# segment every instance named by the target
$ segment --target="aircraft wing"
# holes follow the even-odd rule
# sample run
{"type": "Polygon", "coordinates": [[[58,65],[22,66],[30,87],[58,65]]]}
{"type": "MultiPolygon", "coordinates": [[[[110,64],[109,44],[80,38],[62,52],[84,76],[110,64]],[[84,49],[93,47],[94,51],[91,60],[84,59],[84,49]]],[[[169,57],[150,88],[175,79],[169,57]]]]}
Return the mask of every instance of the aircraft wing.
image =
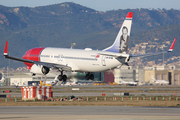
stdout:
{"type": "Polygon", "coordinates": [[[168,51],[158,52],[152,53],[140,54],[134,55],[130,55],[130,58],[139,58],[151,56],[158,55],[160,54],[172,52],[176,41],[176,38],[175,38],[171,46],[168,51]]]}
{"type": "Polygon", "coordinates": [[[59,68],[64,71],[72,71],[72,68],[70,66],[61,64],[51,63],[46,62],[32,61],[35,63],[33,64],[45,66],[49,68],[55,68],[59,69],[59,68]]]}
{"type": "Polygon", "coordinates": [[[35,61],[31,60],[23,59],[15,57],[9,56],[8,53],[8,41],[6,41],[6,43],[4,51],[4,57],[8,59],[16,60],[17,61],[29,63],[39,65],[45,66],[49,68],[55,68],[59,69],[59,68],[64,71],[71,71],[72,69],[70,66],[63,64],[50,63],[46,62],[35,61]]]}

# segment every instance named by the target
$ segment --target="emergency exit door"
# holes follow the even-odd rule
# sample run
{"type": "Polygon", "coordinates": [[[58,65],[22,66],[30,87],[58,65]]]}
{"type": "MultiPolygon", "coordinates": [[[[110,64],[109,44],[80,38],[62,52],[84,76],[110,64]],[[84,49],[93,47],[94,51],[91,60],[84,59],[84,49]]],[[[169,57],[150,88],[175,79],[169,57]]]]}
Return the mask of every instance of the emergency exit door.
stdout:
{"type": "Polygon", "coordinates": [[[102,56],[102,65],[105,66],[106,66],[105,57],[106,56],[102,56]]]}

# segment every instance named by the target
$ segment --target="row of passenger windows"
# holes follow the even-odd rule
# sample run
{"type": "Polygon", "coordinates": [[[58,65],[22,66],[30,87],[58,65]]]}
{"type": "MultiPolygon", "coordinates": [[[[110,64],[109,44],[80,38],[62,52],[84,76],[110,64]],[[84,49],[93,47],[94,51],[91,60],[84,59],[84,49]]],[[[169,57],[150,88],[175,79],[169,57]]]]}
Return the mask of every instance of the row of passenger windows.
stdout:
{"type": "Polygon", "coordinates": [[[50,57],[50,55],[40,55],[40,57],[50,57]]]}
{"type": "Polygon", "coordinates": [[[85,60],[92,60],[97,61],[97,59],[93,58],[86,58],[76,57],[72,57],[64,56],[60,58],[72,59],[85,60]]]}
{"type": "MultiPolygon", "coordinates": [[[[59,57],[61,56],[54,56],[54,58],[59,58],[64,59],[62,58],[68,59],[72,59],[85,60],[90,60],[97,61],[97,59],[95,58],[89,58],[75,57],[63,56],[59,57]]],[[[39,57],[50,57],[50,55],[42,55],[39,57]]]]}

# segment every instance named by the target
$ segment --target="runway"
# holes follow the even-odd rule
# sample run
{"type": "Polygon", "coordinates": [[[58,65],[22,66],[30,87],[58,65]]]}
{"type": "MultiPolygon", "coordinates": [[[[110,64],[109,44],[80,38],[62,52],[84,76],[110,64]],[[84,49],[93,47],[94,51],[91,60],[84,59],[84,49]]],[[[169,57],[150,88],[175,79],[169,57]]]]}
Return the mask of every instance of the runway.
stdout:
{"type": "MultiPolygon", "coordinates": [[[[56,96],[62,97],[63,96],[70,96],[72,95],[81,97],[84,96],[101,96],[102,93],[105,94],[107,95],[105,96],[113,96],[115,95],[113,94],[118,92],[111,93],[101,92],[81,92],[79,93],[72,92],[68,93],[53,93],[54,98],[56,96]]],[[[142,93],[137,93],[133,92],[128,94],[131,94],[129,95],[138,96],[142,95],[149,96],[172,96],[175,94],[173,93],[146,93],[148,92],[142,93]]],[[[11,95],[11,97],[15,97],[14,96],[18,97],[22,97],[21,93],[1,93],[1,95],[5,94],[7,95],[11,95]]],[[[180,96],[180,93],[177,93],[176,96],[180,96]]]]}
{"type": "Polygon", "coordinates": [[[132,120],[136,119],[143,118],[147,120],[151,120],[152,118],[155,120],[170,119],[174,120],[178,120],[180,117],[180,110],[179,108],[167,107],[141,107],[111,106],[13,106],[15,107],[9,106],[2,106],[4,107],[0,107],[0,119],[10,119],[17,120],[24,119],[22,120],[37,119],[53,119],[82,120],[97,120],[101,119],[106,120],[132,120]]]}

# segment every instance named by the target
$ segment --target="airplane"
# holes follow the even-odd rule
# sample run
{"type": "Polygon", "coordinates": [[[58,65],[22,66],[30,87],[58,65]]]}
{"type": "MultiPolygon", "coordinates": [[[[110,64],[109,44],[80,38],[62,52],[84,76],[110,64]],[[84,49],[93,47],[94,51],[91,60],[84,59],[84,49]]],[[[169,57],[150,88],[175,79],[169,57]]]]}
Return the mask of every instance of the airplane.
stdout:
{"type": "Polygon", "coordinates": [[[50,72],[57,72],[58,70],[59,74],[58,79],[61,81],[65,81],[67,80],[67,76],[63,73],[64,71],[73,72],[82,72],[87,74],[85,76],[87,80],[91,79],[92,80],[94,79],[94,75],[91,73],[97,72],[101,72],[113,69],[119,66],[126,65],[128,65],[128,63],[131,59],[144,57],[162,54],[172,52],[176,39],[176,37],[174,40],[171,46],[168,51],[157,52],[153,53],[139,54],[135,55],[131,55],[127,53],[129,37],[130,37],[131,26],[132,22],[133,12],[128,12],[126,17],[120,29],[114,42],[111,46],[106,48],[102,50],[93,50],[90,48],[81,49],[63,48],[45,47],[33,48],[27,51],[23,57],[21,58],[13,57],[8,55],[8,41],[6,41],[5,49],[4,50],[4,57],[8,59],[16,60],[17,61],[24,62],[24,63],[33,75],[39,74],[46,75],[50,72]]]}
{"type": "Polygon", "coordinates": [[[156,80],[152,75],[152,82],[156,84],[162,85],[165,84],[169,84],[169,81],[163,80],[156,80]]]}
{"type": "Polygon", "coordinates": [[[128,85],[132,85],[137,86],[137,83],[132,81],[128,83],[130,84],[128,85]]]}
{"type": "Polygon", "coordinates": [[[0,83],[3,83],[5,80],[5,76],[2,75],[2,73],[0,73],[0,83]]]}
{"type": "Polygon", "coordinates": [[[119,84],[125,84],[137,86],[137,83],[132,81],[124,81],[121,79],[120,78],[119,84]]]}

